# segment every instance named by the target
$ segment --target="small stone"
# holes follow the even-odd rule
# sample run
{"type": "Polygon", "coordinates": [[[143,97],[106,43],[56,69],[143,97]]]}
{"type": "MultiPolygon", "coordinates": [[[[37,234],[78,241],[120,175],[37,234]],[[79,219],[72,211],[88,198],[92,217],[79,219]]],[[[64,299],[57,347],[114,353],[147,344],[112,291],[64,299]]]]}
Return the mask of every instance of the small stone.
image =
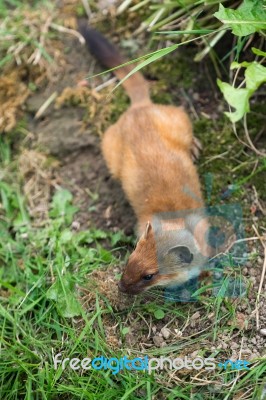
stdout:
{"type": "Polygon", "coordinates": [[[232,342],[230,346],[232,350],[233,349],[236,349],[240,346],[235,342],[232,342]]]}
{"type": "Polygon", "coordinates": [[[169,329],[165,327],[164,327],[161,329],[161,333],[164,338],[167,339],[170,337],[171,333],[169,329]]]}
{"type": "Polygon", "coordinates": [[[246,327],[246,315],[242,313],[238,312],[236,314],[236,327],[241,330],[245,329],[246,327]]]}
{"type": "Polygon", "coordinates": [[[250,268],[249,272],[250,276],[255,276],[256,274],[256,272],[254,268],[250,268]]]}
{"type": "Polygon", "coordinates": [[[73,230],[79,230],[80,229],[80,225],[79,221],[73,221],[71,226],[73,230]]]}
{"type": "Polygon", "coordinates": [[[218,280],[222,278],[223,274],[223,272],[218,272],[216,271],[213,273],[214,279],[218,280]]]}
{"type": "Polygon", "coordinates": [[[220,392],[223,386],[222,384],[215,384],[211,387],[213,392],[220,392]]]}
{"type": "Polygon", "coordinates": [[[255,337],[253,337],[250,341],[251,343],[256,344],[257,344],[257,341],[255,337]]]}
{"type": "Polygon", "coordinates": [[[111,205],[107,207],[104,213],[104,218],[106,219],[110,219],[112,214],[112,205],[111,205]]]}
{"type": "Polygon", "coordinates": [[[22,233],[21,236],[22,239],[27,239],[28,237],[28,233],[22,233]]]}
{"type": "Polygon", "coordinates": [[[161,345],[163,342],[163,341],[162,337],[158,336],[154,336],[153,339],[153,341],[156,347],[161,347],[161,345]]]}
{"type": "Polygon", "coordinates": [[[256,360],[254,359],[261,357],[256,353],[251,353],[249,357],[248,357],[250,361],[253,360],[251,361],[256,360]]]}
{"type": "Polygon", "coordinates": [[[157,327],[155,326],[152,327],[152,332],[155,333],[156,333],[157,329],[157,327]]]}
{"type": "Polygon", "coordinates": [[[191,320],[196,320],[200,318],[200,312],[199,311],[195,312],[191,317],[191,320]]]}
{"type": "Polygon", "coordinates": [[[241,354],[250,354],[253,352],[251,350],[247,348],[243,348],[241,352],[243,353],[241,354]]]}
{"type": "Polygon", "coordinates": [[[174,329],[175,333],[177,337],[182,337],[183,335],[182,331],[178,330],[179,329],[174,329]]]}
{"type": "Polygon", "coordinates": [[[262,328],[264,329],[260,329],[260,334],[264,336],[266,336],[266,328],[262,328]]]}
{"type": "Polygon", "coordinates": [[[237,360],[238,359],[238,355],[237,352],[233,351],[230,358],[233,362],[237,360]]]}

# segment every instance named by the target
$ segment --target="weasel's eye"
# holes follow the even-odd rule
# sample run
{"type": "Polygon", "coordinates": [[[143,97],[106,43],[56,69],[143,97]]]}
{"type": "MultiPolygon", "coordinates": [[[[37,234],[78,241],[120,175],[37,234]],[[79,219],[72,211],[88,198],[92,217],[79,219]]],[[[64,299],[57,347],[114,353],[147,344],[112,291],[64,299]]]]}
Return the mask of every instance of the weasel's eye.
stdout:
{"type": "Polygon", "coordinates": [[[155,274],[150,274],[145,276],[144,275],[143,279],[148,281],[152,279],[154,275],[155,274]]]}

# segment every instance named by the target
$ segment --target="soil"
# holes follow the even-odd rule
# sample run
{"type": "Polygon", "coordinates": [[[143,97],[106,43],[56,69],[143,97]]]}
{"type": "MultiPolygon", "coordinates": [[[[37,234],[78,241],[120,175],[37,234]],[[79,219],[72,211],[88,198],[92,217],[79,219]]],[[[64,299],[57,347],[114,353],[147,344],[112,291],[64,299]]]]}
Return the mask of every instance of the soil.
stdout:
{"type": "Polygon", "coordinates": [[[79,222],[82,227],[94,226],[101,229],[114,231],[123,230],[126,235],[131,235],[134,233],[135,217],[132,209],[127,201],[119,183],[111,178],[103,160],[99,144],[99,140],[95,139],[95,144],[85,148],[64,158],[59,173],[62,178],[62,182],[63,186],[71,190],[80,209],[75,219],[79,222]],[[93,200],[88,193],[88,188],[91,194],[96,193],[97,200],[93,200]]]}
{"type": "Polygon", "coordinates": [[[125,197],[119,183],[112,179],[107,169],[100,150],[100,138],[90,121],[84,124],[85,109],[68,105],[59,109],[54,104],[47,108],[41,119],[34,119],[33,117],[40,107],[54,92],[61,93],[66,88],[78,89],[77,83],[87,77],[90,66],[94,61],[84,46],[80,45],[76,39],[62,37],[65,47],[69,49],[66,58],[65,68],[55,82],[49,83],[47,87],[41,90],[29,98],[27,104],[27,109],[32,118],[27,122],[35,138],[34,146],[55,157],[60,161],[60,167],[56,170],[60,185],[70,190],[74,196],[74,201],[80,210],[76,217],[76,221],[82,229],[92,226],[113,231],[120,229],[127,235],[132,235],[135,223],[134,214],[125,197]]]}

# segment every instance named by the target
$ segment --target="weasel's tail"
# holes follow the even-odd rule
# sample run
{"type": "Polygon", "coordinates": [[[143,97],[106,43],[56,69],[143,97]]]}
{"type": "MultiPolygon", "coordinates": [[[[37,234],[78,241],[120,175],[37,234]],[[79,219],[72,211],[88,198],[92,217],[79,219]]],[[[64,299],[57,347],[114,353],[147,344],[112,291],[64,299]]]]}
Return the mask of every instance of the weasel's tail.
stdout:
{"type": "MultiPolygon", "coordinates": [[[[83,36],[91,52],[103,66],[111,69],[125,62],[114,45],[113,45],[97,31],[88,27],[86,22],[83,20],[79,20],[78,23],[79,31],[83,36]]],[[[131,100],[132,104],[150,102],[149,91],[149,87],[148,83],[144,78],[141,73],[137,72],[132,75],[122,83],[131,100]]],[[[113,73],[121,80],[134,68],[131,64],[114,70],[113,73]]]]}

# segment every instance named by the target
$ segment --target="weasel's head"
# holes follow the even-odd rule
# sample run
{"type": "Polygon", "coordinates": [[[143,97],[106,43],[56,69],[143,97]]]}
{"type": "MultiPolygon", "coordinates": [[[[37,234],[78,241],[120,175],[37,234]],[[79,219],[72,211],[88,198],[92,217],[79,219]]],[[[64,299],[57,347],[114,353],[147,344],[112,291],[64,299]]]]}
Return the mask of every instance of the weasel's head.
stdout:
{"type": "Polygon", "coordinates": [[[168,232],[164,232],[158,239],[151,224],[148,222],[144,233],[140,238],[137,244],[136,248],[130,256],[127,264],[124,270],[118,286],[121,291],[130,294],[138,294],[151,288],[157,286],[169,286],[181,284],[199,275],[201,271],[201,267],[204,263],[200,256],[200,252],[197,250],[195,245],[191,243],[193,239],[191,232],[187,231],[185,237],[179,238],[168,232]]]}
{"type": "Polygon", "coordinates": [[[156,247],[154,233],[151,225],[148,221],[144,234],[140,238],[137,244],[136,248],[130,256],[127,264],[124,270],[118,286],[120,291],[130,294],[137,294],[154,286],[155,286],[158,280],[158,274],[159,272],[157,260],[156,247]]]}

